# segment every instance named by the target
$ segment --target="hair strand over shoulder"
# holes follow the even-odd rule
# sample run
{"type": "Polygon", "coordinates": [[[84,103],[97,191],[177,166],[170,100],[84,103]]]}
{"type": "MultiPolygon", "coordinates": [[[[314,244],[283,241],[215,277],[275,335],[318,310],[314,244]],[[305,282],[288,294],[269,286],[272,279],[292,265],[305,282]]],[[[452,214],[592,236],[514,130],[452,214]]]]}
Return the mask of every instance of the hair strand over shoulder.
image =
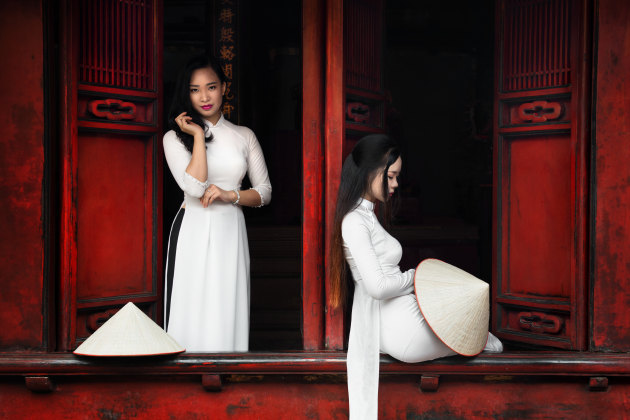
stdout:
{"type": "Polygon", "coordinates": [[[392,213],[391,208],[392,201],[387,193],[388,185],[387,172],[389,168],[400,156],[400,151],[395,142],[385,135],[379,134],[373,134],[362,138],[346,158],[343,164],[330,243],[330,305],[334,308],[343,307],[346,301],[348,288],[348,270],[343,248],[342,225],[344,217],[358,206],[360,199],[366,195],[369,191],[372,180],[377,176],[381,176],[385,202],[383,206],[382,219],[383,224],[388,228],[392,213]]]}

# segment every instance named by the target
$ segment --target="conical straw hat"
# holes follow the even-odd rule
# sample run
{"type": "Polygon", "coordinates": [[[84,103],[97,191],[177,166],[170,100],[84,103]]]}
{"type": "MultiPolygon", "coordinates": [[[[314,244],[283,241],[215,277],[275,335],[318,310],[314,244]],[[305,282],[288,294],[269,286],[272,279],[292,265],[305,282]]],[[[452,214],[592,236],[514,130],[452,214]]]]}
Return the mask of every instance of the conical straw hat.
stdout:
{"type": "Polygon", "coordinates": [[[489,308],[489,287],[487,283],[456,267],[436,259],[428,259],[421,262],[418,266],[415,273],[415,292],[420,309],[426,321],[433,331],[442,342],[458,354],[469,356],[477,355],[484,349],[488,336],[489,308]]]}
{"type": "Polygon", "coordinates": [[[159,326],[131,302],[129,302],[98,329],[73,352],[78,355],[91,356],[129,356],[162,355],[180,353],[186,350],[180,345],[159,326]]]}

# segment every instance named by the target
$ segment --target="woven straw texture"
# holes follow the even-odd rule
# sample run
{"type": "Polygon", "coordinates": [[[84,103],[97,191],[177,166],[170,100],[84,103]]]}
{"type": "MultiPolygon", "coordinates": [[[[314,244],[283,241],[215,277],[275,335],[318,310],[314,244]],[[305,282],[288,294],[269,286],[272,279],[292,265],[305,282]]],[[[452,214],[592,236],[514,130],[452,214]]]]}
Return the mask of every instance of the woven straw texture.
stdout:
{"type": "Polygon", "coordinates": [[[467,356],[473,356],[479,354],[483,349],[488,339],[489,305],[489,287],[487,283],[456,267],[442,261],[434,259],[428,259],[421,262],[416,269],[415,278],[415,291],[420,309],[425,319],[433,331],[444,344],[459,354],[467,356]]]}
{"type": "Polygon", "coordinates": [[[132,303],[129,302],[98,329],[83,343],[73,352],[78,355],[91,356],[139,356],[160,355],[180,353],[186,350],[180,345],[152,320],[132,303]]]}

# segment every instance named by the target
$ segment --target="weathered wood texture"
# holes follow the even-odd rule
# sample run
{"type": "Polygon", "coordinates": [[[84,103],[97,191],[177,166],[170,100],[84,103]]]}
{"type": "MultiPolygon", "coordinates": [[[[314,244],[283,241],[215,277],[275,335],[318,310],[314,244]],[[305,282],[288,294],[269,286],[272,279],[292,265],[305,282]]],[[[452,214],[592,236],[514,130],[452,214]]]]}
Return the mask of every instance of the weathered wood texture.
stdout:
{"type": "MultiPolygon", "coordinates": [[[[40,419],[81,418],[123,419],[132,418],[291,419],[347,419],[348,405],[345,380],[323,376],[293,377],[264,376],[244,377],[239,375],[227,378],[220,392],[208,392],[202,387],[199,375],[175,378],[115,377],[97,381],[89,377],[55,378],[55,391],[45,394],[29,392],[20,378],[0,378],[0,418],[36,418],[40,419]]],[[[585,378],[517,378],[503,375],[474,378],[441,379],[437,392],[423,392],[420,388],[420,376],[382,378],[379,391],[379,419],[458,419],[481,418],[519,419],[562,419],[625,418],[627,411],[627,395],[630,390],[630,384],[626,379],[614,378],[608,392],[589,392],[585,378]]]]}
{"type": "MultiPolygon", "coordinates": [[[[332,0],[326,2],[326,42],[325,49],[326,53],[325,120],[324,130],[325,152],[325,254],[325,260],[328,265],[331,236],[342,164],[344,133],[344,125],[343,44],[343,0],[332,0]]],[[[344,344],[344,336],[343,311],[339,309],[332,309],[326,300],[325,337],[325,345],[327,349],[334,350],[342,349],[344,344]]],[[[326,271],[325,288],[327,297],[329,295],[330,271],[326,271]]]]}
{"type": "Polygon", "coordinates": [[[61,48],[62,78],[61,111],[63,115],[60,144],[62,162],[60,264],[59,298],[61,311],[58,350],[72,350],[128,301],[137,303],[155,320],[160,322],[162,287],[161,200],[162,166],[161,125],[161,86],[159,66],[161,62],[161,8],[155,2],[85,2],[67,0],[62,2],[61,48]]]}
{"type": "Polygon", "coordinates": [[[47,307],[44,295],[46,289],[44,272],[45,268],[45,238],[44,233],[45,203],[48,197],[44,195],[45,152],[44,148],[45,128],[44,56],[42,5],[40,1],[13,1],[0,2],[0,44],[2,48],[3,63],[0,69],[0,125],[2,129],[0,145],[0,218],[2,225],[0,236],[0,323],[2,330],[0,337],[0,349],[5,350],[35,350],[45,348],[46,325],[43,314],[47,307]]]}
{"type": "MultiPolygon", "coordinates": [[[[248,375],[265,374],[275,375],[296,374],[346,374],[346,354],[342,352],[311,352],[245,353],[212,355],[191,353],[177,356],[131,358],[101,358],[79,357],[66,353],[32,355],[24,354],[5,354],[0,360],[0,376],[12,375],[29,376],[57,376],[90,375],[104,376],[119,375],[153,375],[240,374],[248,375]]],[[[515,352],[499,354],[483,355],[471,358],[452,357],[421,363],[409,364],[400,362],[386,355],[381,356],[381,373],[402,375],[413,374],[432,376],[441,375],[473,376],[482,375],[515,375],[519,376],[548,375],[595,377],[618,376],[630,376],[630,356],[622,354],[552,352],[515,352]]]]}
{"type": "Polygon", "coordinates": [[[597,9],[595,121],[592,157],[593,188],[592,199],[592,227],[594,231],[592,239],[592,316],[591,349],[605,351],[630,351],[630,317],[628,313],[630,298],[630,164],[630,96],[628,92],[630,85],[630,3],[614,0],[599,0],[597,9]]]}
{"type": "Polygon", "coordinates": [[[78,52],[77,45],[78,34],[77,23],[72,17],[77,13],[72,0],[60,0],[60,44],[59,48],[60,62],[60,126],[59,140],[60,166],[60,184],[59,188],[60,200],[59,240],[62,251],[59,256],[58,299],[58,310],[57,349],[64,350],[70,350],[75,342],[76,332],[75,324],[76,302],[76,289],[75,284],[77,259],[76,230],[77,219],[76,206],[77,183],[75,174],[77,170],[77,159],[75,158],[78,153],[76,109],[77,97],[77,70],[75,65],[78,52]]]}
{"type": "Polygon", "coordinates": [[[324,211],[323,203],[324,185],[323,171],[324,151],[323,143],[324,75],[323,61],[324,47],[324,2],[320,0],[303,0],[302,5],[303,22],[302,37],[303,80],[302,85],[302,139],[303,143],[302,168],[303,185],[302,190],[303,203],[302,214],[302,312],[303,349],[308,350],[319,350],[324,348],[324,211]]]}
{"type": "Polygon", "coordinates": [[[494,155],[494,191],[495,249],[493,281],[493,328],[502,339],[574,350],[585,350],[587,341],[587,254],[588,172],[587,163],[589,91],[586,87],[590,80],[590,31],[587,1],[556,0],[544,2],[506,0],[497,2],[496,101],[494,155]]]}

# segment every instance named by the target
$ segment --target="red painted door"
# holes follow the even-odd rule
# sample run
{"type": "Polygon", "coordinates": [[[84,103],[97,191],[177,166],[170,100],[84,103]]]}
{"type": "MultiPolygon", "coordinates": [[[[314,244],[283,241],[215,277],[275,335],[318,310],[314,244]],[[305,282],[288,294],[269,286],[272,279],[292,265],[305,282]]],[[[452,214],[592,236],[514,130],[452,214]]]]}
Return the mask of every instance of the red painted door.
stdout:
{"type": "Polygon", "coordinates": [[[62,130],[62,248],[60,286],[61,307],[59,346],[61,350],[71,350],[128,301],[132,301],[156,320],[160,320],[162,288],[161,203],[162,156],[161,139],[161,31],[160,2],[149,0],[97,0],[88,2],[68,0],[64,4],[65,9],[62,39],[62,58],[64,65],[63,97],[66,117],[62,130]]]}
{"type": "Polygon", "coordinates": [[[588,169],[587,165],[590,73],[589,2],[565,0],[498,0],[497,5],[497,36],[494,159],[494,201],[495,221],[494,242],[493,327],[499,336],[506,339],[567,349],[582,350],[586,348],[587,326],[587,263],[588,169]]]}
{"type": "MultiPolygon", "coordinates": [[[[326,3],[325,13],[326,25],[325,52],[325,69],[324,152],[325,170],[324,189],[325,255],[330,256],[330,242],[340,176],[344,158],[349,153],[360,138],[367,134],[384,132],[384,119],[385,97],[383,82],[383,48],[384,4],[383,0],[331,0],[326,3]]],[[[325,315],[325,349],[340,350],[344,348],[344,341],[349,329],[349,316],[339,309],[334,309],[327,303],[325,315]]],[[[327,302],[330,294],[330,273],[326,272],[324,282],[327,302]]],[[[328,265],[328,257],[324,257],[325,265],[328,265]]],[[[303,123],[308,124],[306,118],[303,123]]]]}

